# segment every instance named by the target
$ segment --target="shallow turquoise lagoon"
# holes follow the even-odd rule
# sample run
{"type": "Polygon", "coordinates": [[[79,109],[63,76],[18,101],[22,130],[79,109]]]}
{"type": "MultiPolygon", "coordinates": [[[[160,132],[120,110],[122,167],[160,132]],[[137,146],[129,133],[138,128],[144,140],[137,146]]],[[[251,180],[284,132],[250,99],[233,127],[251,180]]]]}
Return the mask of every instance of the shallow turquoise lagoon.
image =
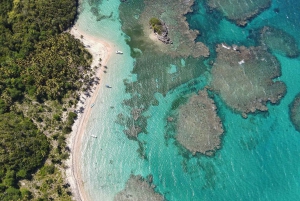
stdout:
{"type": "MultiPolygon", "coordinates": [[[[103,83],[108,84],[114,88],[108,90],[103,84],[101,88],[86,130],[85,135],[98,135],[97,139],[87,138],[83,141],[81,154],[82,166],[82,174],[85,190],[92,200],[113,200],[114,195],[123,189],[131,174],[139,174],[145,177],[149,174],[153,174],[153,182],[156,186],[155,191],[163,194],[166,199],[171,201],[233,200],[300,200],[300,133],[296,131],[290,120],[289,113],[289,105],[300,91],[300,58],[287,58],[281,55],[275,55],[282,65],[282,76],[276,79],[286,82],[288,92],[278,105],[268,105],[269,111],[250,115],[246,120],[227,107],[220,97],[214,96],[218,109],[218,113],[223,122],[225,133],[222,139],[222,146],[212,158],[200,154],[193,156],[175,142],[171,129],[168,125],[166,119],[170,114],[173,101],[183,95],[188,96],[203,88],[210,80],[209,68],[201,77],[189,81],[196,84],[186,83],[169,91],[165,96],[159,93],[154,94],[159,104],[146,110],[143,115],[147,117],[147,134],[140,134],[137,141],[129,140],[123,132],[124,127],[116,123],[119,114],[130,114],[130,107],[123,105],[124,100],[130,98],[130,94],[125,92],[124,78],[133,83],[137,78],[132,72],[136,60],[130,56],[130,49],[125,40],[129,38],[121,31],[121,23],[118,12],[120,0],[98,1],[83,1],[80,5],[80,11],[77,25],[83,30],[92,35],[111,42],[116,50],[124,51],[124,55],[113,55],[108,64],[108,72],[102,79],[103,83]],[[97,21],[97,16],[90,11],[92,7],[97,8],[102,16],[101,20],[97,21]],[[139,147],[143,149],[144,159],[138,151],[139,147]]],[[[255,38],[251,37],[252,32],[265,25],[272,26],[284,30],[294,37],[299,45],[300,21],[300,16],[299,12],[300,4],[297,0],[273,0],[271,7],[263,12],[255,18],[245,27],[239,27],[216,13],[212,14],[207,13],[204,1],[197,0],[192,13],[188,14],[187,18],[192,29],[201,29],[202,35],[196,39],[207,44],[212,51],[216,44],[223,43],[250,46],[256,44],[255,38]],[[280,12],[274,12],[277,7],[280,12]]],[[[171,62],[168,67],[171,74],[176,71],[176,67],[171,62]]]]}

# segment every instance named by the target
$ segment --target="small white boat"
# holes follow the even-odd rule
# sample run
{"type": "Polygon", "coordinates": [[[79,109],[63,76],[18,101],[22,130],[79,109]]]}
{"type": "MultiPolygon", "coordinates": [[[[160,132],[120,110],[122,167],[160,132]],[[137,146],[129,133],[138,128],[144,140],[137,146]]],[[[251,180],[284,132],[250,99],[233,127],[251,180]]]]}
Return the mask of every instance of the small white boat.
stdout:
{"type": "Polygon", "coordinates": [[[111,86],[107,85],[105,85],[107,89],[108,88],[113,88],[111,86]]]}
{"type": "Polygon", "coordinates": [[[98,137],[94,135],[90,135],[92,136],[91,137],[96,138],[98,137]]]}
{"type": "Polygon", "coordinates": [[[124,53],[120,51],[116,51],[116,54],[122,54],[124,53]]]}
{"type": "Polygon", "coordinates": [[[95,105],[94,102],[91,106],[91,108],[95,105]]]}

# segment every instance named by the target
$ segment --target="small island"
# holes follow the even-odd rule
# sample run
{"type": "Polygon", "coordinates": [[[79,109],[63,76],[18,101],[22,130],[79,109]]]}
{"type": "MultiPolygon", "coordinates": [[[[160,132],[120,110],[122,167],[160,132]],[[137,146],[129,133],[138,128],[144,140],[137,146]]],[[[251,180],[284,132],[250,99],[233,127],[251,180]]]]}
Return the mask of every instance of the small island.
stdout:
{"type": "Polygon", "coordinates": [[[156,35],[158,39],[159,40],[166,44],[171,44],[173,43],[168,36],[168,28],[165,23],[160,20],[158,18],[152,17],[149,22],[151,30],[152,28],[153,30],[156,35]]]}

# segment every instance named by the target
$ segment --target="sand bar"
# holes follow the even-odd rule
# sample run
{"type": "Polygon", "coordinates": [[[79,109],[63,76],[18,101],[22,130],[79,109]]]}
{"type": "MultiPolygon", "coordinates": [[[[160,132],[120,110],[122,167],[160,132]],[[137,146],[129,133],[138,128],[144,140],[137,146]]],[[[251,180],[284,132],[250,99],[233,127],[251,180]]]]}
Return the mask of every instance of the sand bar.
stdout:
{"type": "Polygon", "coordinates": [[[85,201],[90,200],[89,197],[85,191],[83,181],[81,177],[81,161],[80,163],[81,155],[81,145],[83,137],[85,132],[86,126],[90,116],[92,108],[91,109],[92,104],[96,101],[98,94],[99,89],[101,85],[101,78],[104,74],[103,72],[103,68],[107,63],[112,53],[112,45],[106,41],[100,39],[90,35],[81,30],[75,25],[70,31],[73,36],[81,41],[87,49],[92,55],[93,59],[91,67],[98,66],[100,57],[102,60],[101,62],[102,66],[96,72],[96,77],[100,78],[99,84],[94,86],[91,93],[91,97],[86,97],[82,92],[80,96],[80,100],[84,100],[84,102],[79,101],[76,107],[77,112],[82,106],[84,109],[83,113],[78,113],[78,117],[73,126],[72,129],[73,130],[69,137],[67,141],[68,145],[71,150],[70,159],[66,162],[69,167],[66,171],[67,180],[71,186],[72,192],[75,200],[80,201],[78,200],[85,201]]]}

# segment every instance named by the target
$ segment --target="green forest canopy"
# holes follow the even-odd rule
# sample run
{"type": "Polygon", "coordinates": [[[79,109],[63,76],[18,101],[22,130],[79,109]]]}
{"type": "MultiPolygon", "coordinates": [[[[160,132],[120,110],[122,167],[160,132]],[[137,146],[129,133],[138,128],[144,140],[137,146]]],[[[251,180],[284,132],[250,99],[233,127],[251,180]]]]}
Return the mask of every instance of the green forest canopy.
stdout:
{"type": "Polygon", "coordinates": [[[50,145],[49,140],[34,124],[31,119],[25,117],[22,113],[15,111],[15,103],[22,103],[25,99],[28,101],[34,100],[40,102],[48,100],[60,100],[70,92],[79,90],[82,84],[83,73],[90,70],[91,55],[86,51],[81,43],[68,33],[62,33],[73,24],[76,16],[76,10],[77,0],[1,0],[0,6],[0,114],[0,200],[13,200],[28,199],[30,194],[27,190],[19,189],[18,181],[21,179],[29,179],[31,175],[38,167],[42,165],[48,154],[50,145]]]}
{"type": "Polygon", "coordinates": [[[31,120],[21,115],[11,112],[0,115],[0,131],[1,129],[0,138],[0,173],[1,189],[12,186],[16,186],[16,181],[19,179],[23,179],[28,177],[41,163],[47,154],[49,148],[49,144],[45,135],[38,131],[38,130],[31,120]]]}

